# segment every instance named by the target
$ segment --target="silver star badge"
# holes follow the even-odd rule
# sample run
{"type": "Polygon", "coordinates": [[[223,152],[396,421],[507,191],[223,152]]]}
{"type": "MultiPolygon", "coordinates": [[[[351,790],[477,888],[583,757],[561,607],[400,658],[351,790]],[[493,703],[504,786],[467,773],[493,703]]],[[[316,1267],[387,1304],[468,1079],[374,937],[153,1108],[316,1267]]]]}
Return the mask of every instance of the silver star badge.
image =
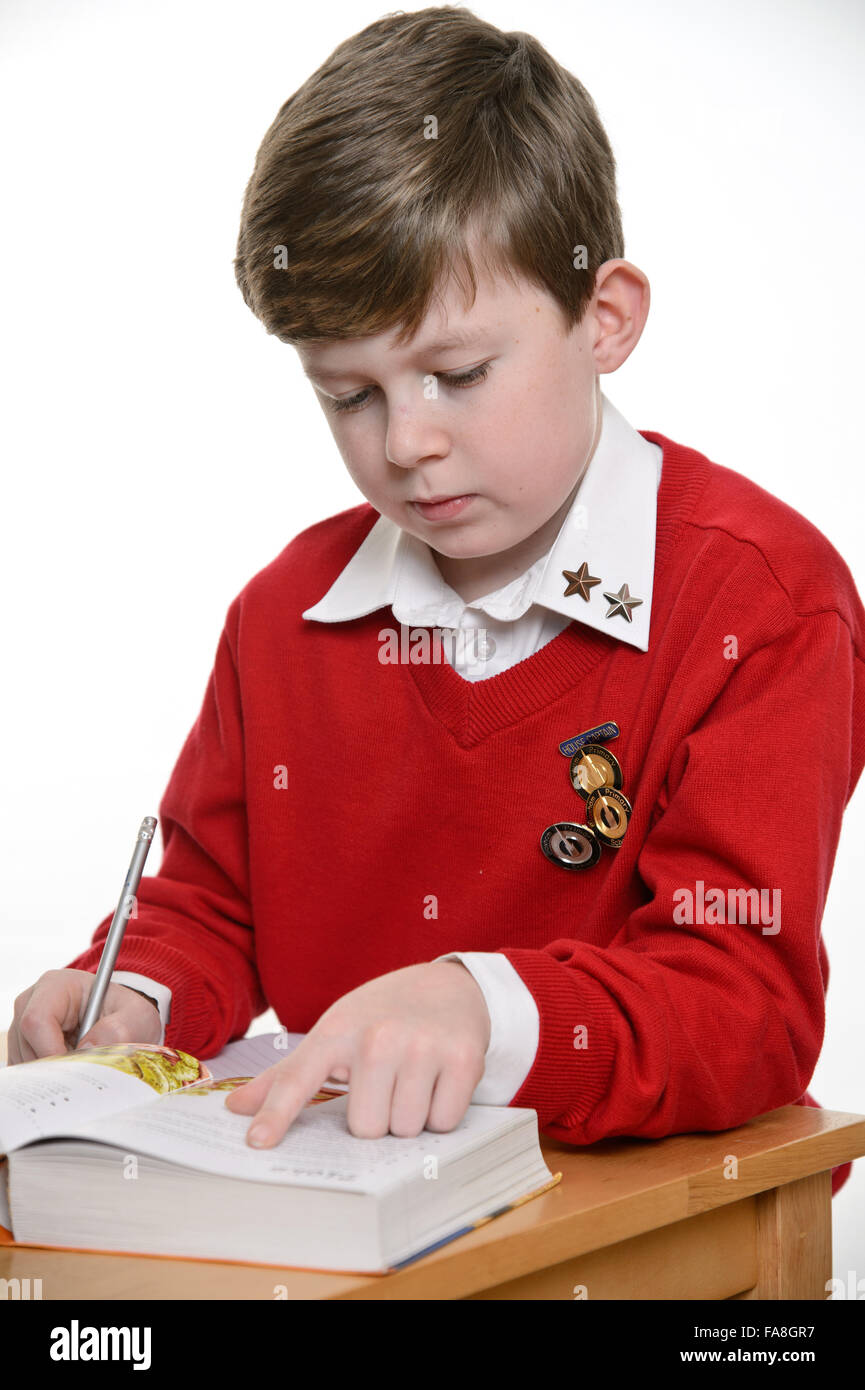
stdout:
{"type": "Polygon", "coordinates": [[[643,600],[630,597],[628,586],[625,582],[617,593],[603,591],[605,597],[611,605],[605,616],[609,618],[620,614],[629,622],[633,621],[630,609],[641,604],[643,600]]]}

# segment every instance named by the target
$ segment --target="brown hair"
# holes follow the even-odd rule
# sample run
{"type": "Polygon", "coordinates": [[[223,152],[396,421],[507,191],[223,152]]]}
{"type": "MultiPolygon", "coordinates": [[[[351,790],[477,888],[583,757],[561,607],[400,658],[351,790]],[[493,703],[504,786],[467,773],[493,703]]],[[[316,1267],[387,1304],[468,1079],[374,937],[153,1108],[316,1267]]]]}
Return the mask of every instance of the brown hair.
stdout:
{"type": "Polygon", "coordinates": [[[613,154],[592,99],[580,83],[527,32],[504,33],[463,7],[446,5],[386,15],[342,43],[282,106],[260,145],[244,198],[234,269],[244,300],[270,333],[287,343],[373,335],[401,325],[400,346],[413,338],[444,275],[466,267],[474,301],[477,286],[471,260],[477,253],[489,273],[520,274],[555,296],[568,328],[582,319],[600,264],[624,254],[613,154]],[[574,266],[575,247],[585,246],[586,269],[574,266]]]}

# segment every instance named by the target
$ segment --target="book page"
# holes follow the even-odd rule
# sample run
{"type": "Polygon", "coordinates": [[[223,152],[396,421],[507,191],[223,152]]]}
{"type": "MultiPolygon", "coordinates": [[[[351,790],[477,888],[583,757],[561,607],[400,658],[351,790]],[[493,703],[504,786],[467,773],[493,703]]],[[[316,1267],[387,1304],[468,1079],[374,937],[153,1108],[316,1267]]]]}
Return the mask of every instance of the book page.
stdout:
{"type": "Polygon", "coordinates": [[[135,1106],[212,1076],[207,1065],[178,1050],[152,1044],[120,1043],[67,1053],[0,1069],[0,1153],[7,1153],[36,1140],[72,1132],[69,1126],[135,1106]]]}
{"type": "MultiPolygon", "coordinates": [[[[218,1054],[206,1062],[215,1080],[236,1076],[257,1076],[291,1054],[306,1035],[283,1031],[279,1033],[266,1033],[243,1038],[230,1043],[218,1054]]],[[[348,1091],[348,1084],[333,1080],[330,1076],[325,1083],[330,1090],[348,1091]]]]}
{"type": "Polygon", "coordinates": [[[101,1141],[119,1147],[125,1156],[136,1151],[212,1174],[276,1184],[292,1184],[346,1191],[379,1193],[403,1181],[424,1175],[424,1166],[433,1156],[442,1162],[525,1123],[536,1127],[535,1111],[506,1107],[470,1106],[460,1124],[452,1132],[440,1133],[424,1130],[416,1137],[404,1138],[388,1134],[376,1140],[352,1136],[346,1124],[347,1095],[341,1095],[305,1106],[278,1145],[259,1151],[246,1144],[246,1134],[253,1117],[233,1114],[225,1108],[225,1094],[233,1085],[227,1080],[205,1083],[163,1097],[158,1105],[140,1107],[75,1128],[74,1137],[101,1141]]]}

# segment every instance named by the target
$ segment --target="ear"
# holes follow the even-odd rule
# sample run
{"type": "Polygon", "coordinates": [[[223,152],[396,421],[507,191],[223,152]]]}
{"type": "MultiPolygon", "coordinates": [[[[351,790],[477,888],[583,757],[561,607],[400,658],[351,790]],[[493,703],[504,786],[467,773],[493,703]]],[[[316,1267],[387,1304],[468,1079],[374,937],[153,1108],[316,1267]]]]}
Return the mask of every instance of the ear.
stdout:
{"type": "Polygon", "coordinates": [[[602,263],[596,275],[594,294],[588,312],[594,319],[593,352],[596,369],[599,374],[613,372],[626,360],[639,340],[648,315],[650,303],[650,288],[648,278],[637,266],[623,259],[615,259],[602,263]]]}

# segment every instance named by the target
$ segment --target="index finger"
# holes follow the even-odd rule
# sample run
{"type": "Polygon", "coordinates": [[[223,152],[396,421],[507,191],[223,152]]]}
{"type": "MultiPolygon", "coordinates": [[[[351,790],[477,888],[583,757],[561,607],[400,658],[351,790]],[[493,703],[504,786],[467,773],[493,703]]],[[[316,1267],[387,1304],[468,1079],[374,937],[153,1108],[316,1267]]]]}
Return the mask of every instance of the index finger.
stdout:
{"type": "Polygon", "coordinates": [[[67,1053],[67,1047],[65,1033],[77,1027],[79,1022],[77,1000],[71,998],[68,990],[58,997],[55,985],[51,990],[40,991],[38,987],[34,989],[18,1020],[18,1041],[23,1060],[33,1060],[67,1053]]]}
{"type": "Polygon", "coordinates": [[[247,1143],[254,1147],[270,1147],[280,1141],[305,1105],[327,1080],[334,1065],[338,1064],[339,1053],[335,1043],[308,1035],[289,1056],[226,1097],[226,1107],[238,1113],[254,1114],[255,1118],[246,1135],[247,1143]]]}

